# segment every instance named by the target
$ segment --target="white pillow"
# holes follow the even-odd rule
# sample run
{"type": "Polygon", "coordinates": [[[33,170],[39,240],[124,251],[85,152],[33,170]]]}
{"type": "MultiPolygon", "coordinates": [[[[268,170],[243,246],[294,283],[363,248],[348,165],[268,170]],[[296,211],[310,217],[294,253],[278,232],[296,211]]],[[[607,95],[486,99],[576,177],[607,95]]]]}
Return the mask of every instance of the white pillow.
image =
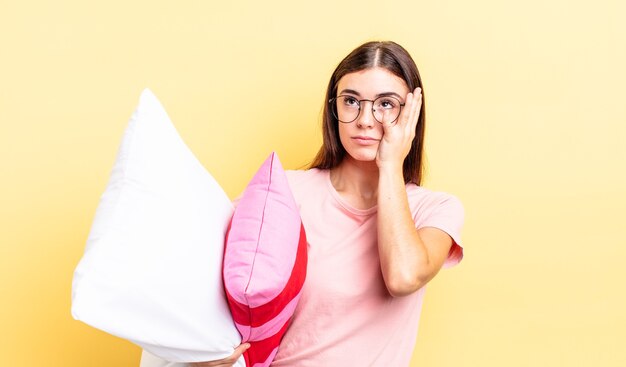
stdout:
{"type": "MultiPolygon", "coordinates": [[[[147,89],[142,92],[139,104],[126,129],[108,185],[100,201],[83,256],[74,273],[72,296],[72,314],[74,318],[111,334],[130,340],[155,355],[170,361],[187,362],[214,360],[230,356],[242,340],[235,326],[226,301],[221,274],[225,233],[233,212],[233,206],[223,190],[190,151],[176,131],[167,114],[155,96],[147,89]]],[[[241,357],[236,366],[246,366],[241,357]]]]}

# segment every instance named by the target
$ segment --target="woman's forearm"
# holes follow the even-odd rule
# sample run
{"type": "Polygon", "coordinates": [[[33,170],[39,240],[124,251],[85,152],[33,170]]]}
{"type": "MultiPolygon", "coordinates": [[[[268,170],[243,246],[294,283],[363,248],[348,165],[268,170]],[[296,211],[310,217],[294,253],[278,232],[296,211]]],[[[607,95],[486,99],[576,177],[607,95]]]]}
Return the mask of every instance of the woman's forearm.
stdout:
{"type": "Polygon", "coordinates": [[[379,171],[378,204],[378,246],[382,273],[387,287],[392,296],[403,296],[414,292],[427,283],[437,271],[429,259],[429,254],[427,248],[415,227],[409,206],[401,166],[382,166],[379,171]]]}

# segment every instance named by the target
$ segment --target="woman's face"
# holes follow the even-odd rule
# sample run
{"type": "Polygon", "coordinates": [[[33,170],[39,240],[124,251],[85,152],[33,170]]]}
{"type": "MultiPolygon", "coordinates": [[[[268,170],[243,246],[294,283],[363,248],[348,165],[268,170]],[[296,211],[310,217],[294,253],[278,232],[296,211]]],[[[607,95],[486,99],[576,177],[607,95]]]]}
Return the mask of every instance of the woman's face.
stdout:
{"type": "MultiPolygon", "coordinates": [[[[337,96],[351,96],[350,101],[361,100],[368,100],[372,101],[381,96],[390,96],[395,97],[404,103],[409,90],[405,81],[383,68],[375,67],[347,74],[340,79],[337,86],[337,96]]],[[[360,112],[356,120],[349,123],[338,123],[340,141],[347,153],[347,157],[359,161],[375,161],[378,147],[383,135],[383,127],[374,117],[372,113],[372,102],[362,101],[360,112]]]]}

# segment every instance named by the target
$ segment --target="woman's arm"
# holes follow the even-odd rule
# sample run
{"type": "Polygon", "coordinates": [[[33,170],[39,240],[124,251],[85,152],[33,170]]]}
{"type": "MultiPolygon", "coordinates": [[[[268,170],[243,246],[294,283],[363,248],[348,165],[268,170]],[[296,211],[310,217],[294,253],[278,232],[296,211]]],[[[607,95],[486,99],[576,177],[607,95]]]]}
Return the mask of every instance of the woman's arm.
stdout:
{"type": "Polygon", "coordinates": [[[397,173],[390,167],[380,170],[378,201],[378,245],[382,274],[389,293],[396,297],[410,294],[418,290],[434,277],[441,268],[453,243],[452,238],[442,230],[431,227],[427,227],[417,230],[410,211],[401,167],[397,173]]]}
{"type": "Polygon", "coordinates": [[[397,122],[383,125],[384,133],[378,152],[377,163],[379,170],[378,203],[378,245],[382,274],[388,290],[392,296],[405,296],[418,290],[434,277],[441,268],[453,243],[452,238],[442,230],[428,227],[417,230],[410,211],[403,175],[403,162],[409,151],[414,137],[421,106],[421,91],[418,87],[414,92],[407,95],[405,107],[397,122]]]}

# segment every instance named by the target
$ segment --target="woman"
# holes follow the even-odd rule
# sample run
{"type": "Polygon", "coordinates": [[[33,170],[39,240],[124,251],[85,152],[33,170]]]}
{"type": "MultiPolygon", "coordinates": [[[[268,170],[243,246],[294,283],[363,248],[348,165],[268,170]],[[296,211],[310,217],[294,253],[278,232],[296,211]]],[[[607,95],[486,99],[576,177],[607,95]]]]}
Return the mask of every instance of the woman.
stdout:
{"type": "MultiPolygon", "coordinates": [[[[421,187],[424,131],[425,125],[422,83],[415,63],[405,49],[393,42],[368,42],[355,49],[338,65],[329,82],[323,116],[323,145],[309,170],[287,172],[290,185],[300,208],[309,246],[309,266],[302,296],[272,366],[327,366],[408,366],[415,342],[425,286],[445,264],[452,265],[461,260],[460,231],[463,220],[463,207],[456,198],[444,193],[433,192],[421,187]]],[[[223,360],[191,364],[196,367],[231,366],[246,348],[245,344],[236,349],[232,356],[223,360]]]]}

